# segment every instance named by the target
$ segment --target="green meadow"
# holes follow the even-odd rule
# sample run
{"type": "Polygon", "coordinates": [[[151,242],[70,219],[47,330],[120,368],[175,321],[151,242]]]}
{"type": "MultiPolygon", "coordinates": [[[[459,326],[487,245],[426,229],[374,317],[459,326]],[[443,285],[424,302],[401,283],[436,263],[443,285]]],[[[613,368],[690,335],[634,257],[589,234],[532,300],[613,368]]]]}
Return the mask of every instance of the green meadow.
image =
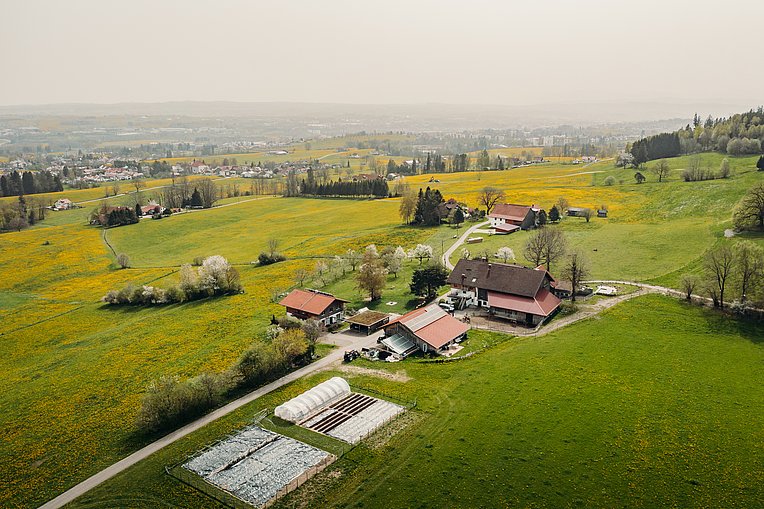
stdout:
{"type": "MultiPolygon", "coordinates": [[[[764,495],[764,429],[760,410],[764,404],[761,365],[764,360],[762,324],[740,323],[668,298],[648,295],[619,305],[597,317],[538,338],[508,338],[502,335],[498,345],[468,360],[438,365],[408,360],[402,364],[357,362],[358,366],[394,372],[404,370],[410,381],[398,382],[367,375],[327,372],[293,383],[163,450],[80,498],[72,507],[220,507],[212,500],[164,474],[164,466],[175,464],[203,446],[250,422],[260,409],[270,409],[321,380],[339,374],[360,387],[371,387],[417,404],[411,423],[393,436],[386,430],[352,450],[325,472],[279,502],[276,507],[614,507],[694,507],[745,508],[757,506],[764,495]]],[[[473,331],[471,341],[484,341],[493,334],[473,331]]]]}

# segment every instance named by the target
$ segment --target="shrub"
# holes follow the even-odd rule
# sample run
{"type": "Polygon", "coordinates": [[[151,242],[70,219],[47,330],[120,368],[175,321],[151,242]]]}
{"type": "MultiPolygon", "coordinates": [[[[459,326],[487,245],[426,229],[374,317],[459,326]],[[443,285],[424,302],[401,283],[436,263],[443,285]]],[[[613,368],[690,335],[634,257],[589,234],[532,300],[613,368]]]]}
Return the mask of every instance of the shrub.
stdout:
{"type": "Polygon", "coordinates": [[[694,167],[696,168],[685,169],[682,174],[682,177],[685,182],[703,181],[710,180],[714,179],[714,173],[708,168],[694,167]]]}
{"type": "Polygon", "coordinates": [[[205,373],[182,383],[177,376],[163,376],[149,385],[143,398],[137,418],[137,423],[140,429],[147,432],[155,432],[172,428],[220,404],[225,396],[236,384],[237,377],[235,373],[226,372],[219,374],[205,373]]]}
{"type": "Polygon", "coordinates": [[[283,316],[278,319],[280,329],[296,329],[301,327],[302,322],[295,318],[287,315],[283,316]]]}
{"type": "Polygon", "coordinates": [[[263,266],[287,260],[285,256],[279,253],[275,253],[271,254],[266,252],[261,252],[258,257],[258,265],[263,266]]]}
{"type": "Polygon", "coordinates": [[[179,284],[166,289],[148,286],[136,286],[131,283],[119,291],[110,291],[102,298],[103,302],[113,305],[159,305],[171,303],[177,303],[214,296],[239,293],[242,291],[239,273],[223,256],[212,256],[204,260],[201,267],[195,271],[190,265],[185,264],[181,267],[179,284]]]}
{"type": "Polygon", "coordinates": [[[605,186],[611,186],[615,185],[616,181],[615,177],[611,175],[607,177],[606,177],[603,182],[605,186]]]}
{"type": "Polygon", "coordinates": [[[128,255],[124,253],[120,253],[117,257],[117,262],[122,269],[128,268],[131,266],[130,259],[128,255]]]}

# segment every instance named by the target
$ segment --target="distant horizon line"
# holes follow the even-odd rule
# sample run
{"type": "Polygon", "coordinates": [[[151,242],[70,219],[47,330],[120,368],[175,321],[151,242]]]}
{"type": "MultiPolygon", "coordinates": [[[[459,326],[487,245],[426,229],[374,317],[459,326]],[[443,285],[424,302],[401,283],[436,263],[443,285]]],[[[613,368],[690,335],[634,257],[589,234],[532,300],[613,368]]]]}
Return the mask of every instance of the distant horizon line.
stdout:
{"type": "Polygon", "coordinates": [[[656,105],[698,105],[704,103],[716,106],[738,106],[742,103],[755,104],[754,109],[764,104],[764,99],[760,102],[743,100],[737,101],[714,99],[691,99],[658,98],[654,99],[642,99],[618,100],[614,99],[594,100],[578,100],[523,103],[476,103],[439,101],[399,102],[353,102],[319,101],[275,100],[199,100],[195,99],[181,100],[89,102],[78,101],[0,104],[0,108],[13,108],[59,106],[113,106],[136,105],[191,104],[222,104],[273,105],[277,104],[300,105],[374,106],[455,106],[478,107],[503,107],[530,108],[542,106],[612,105],[620,104],[627,105],[649,104],[656,105]]]}

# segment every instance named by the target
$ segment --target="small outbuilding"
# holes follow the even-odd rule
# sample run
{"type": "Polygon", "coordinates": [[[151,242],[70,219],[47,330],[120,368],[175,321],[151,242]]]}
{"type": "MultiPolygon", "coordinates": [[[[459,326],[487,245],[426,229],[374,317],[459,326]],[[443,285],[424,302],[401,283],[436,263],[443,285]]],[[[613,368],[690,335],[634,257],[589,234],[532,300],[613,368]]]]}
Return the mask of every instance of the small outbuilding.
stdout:
{"type": "Polygon", "coordinates": [[[346,318],[346,322],[350,324],[350,329],[356,331],[364,333],[368,335],[384,327],[390,321],[390,315],[386,313],[370,310],[365,310],[351,317],[346,318]]]}
{"type": "Polygon", "coordinates": [[[585,217],[589,209],[584,207],[569,207],[567,210],[567,215],[570,217],[585,217]]]}

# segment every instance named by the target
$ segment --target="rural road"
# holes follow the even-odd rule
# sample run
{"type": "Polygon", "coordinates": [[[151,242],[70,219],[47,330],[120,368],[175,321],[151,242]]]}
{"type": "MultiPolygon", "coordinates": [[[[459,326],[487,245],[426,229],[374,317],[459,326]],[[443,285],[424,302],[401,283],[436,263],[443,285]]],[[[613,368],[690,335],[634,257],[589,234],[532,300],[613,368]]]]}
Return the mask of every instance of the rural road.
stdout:
{"type": "Polygon", "coordinates": [[[365,336],[358,336],[345,333],[341,335],[352,343],[332,351],[326,356],[311,364],[290,373],[279,379],[251,392],[157,440],[97,473],[41,506],[40,509],[53,509],[62,507],[102,483],[158,451],[206,425],[291,382],[324,369],[333,364],[342,360],[345,350],[357,349],[372,346],[376,344],[377,335],[365,336]]]}
{"type": "Polygon", "coordinates": [[[454,251],[465,242],[468,237],[477,230],[491,223],[487,221],[485,222],[476,224],[465,231],[444,254],[443,253],[442,261],[445,267],[453,271],[454,266],[450,262],[450,258],[454,251]]]}

